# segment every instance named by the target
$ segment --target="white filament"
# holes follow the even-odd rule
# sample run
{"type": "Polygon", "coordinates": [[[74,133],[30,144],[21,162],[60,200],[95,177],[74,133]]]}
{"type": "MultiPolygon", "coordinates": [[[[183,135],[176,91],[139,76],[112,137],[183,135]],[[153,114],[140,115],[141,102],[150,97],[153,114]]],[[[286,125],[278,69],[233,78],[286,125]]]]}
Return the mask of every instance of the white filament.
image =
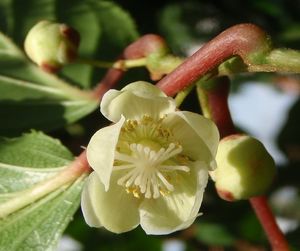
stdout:
{"type": "Polygon", "coordinates": [[[171,142],[167,148],[168,149],[162,148],[158,151],[153,151],[150,147],[140,144],[132,143],[130,146],[131,154],[126,154],[115,151],[115,160],[122,161],[123,164],[114,166],[114,170],[129,170],[125,175],[118,179],[117,183],[127,188],[133,187],[137,187],[139,192],[145,196],[145,198],[157,198],[163,193],[174,191],[174,187],[166,177],[165,174],[174,171],[178,171],[189,172],[189,167],[182,165],[176,165],[164,164],[164,162],[182,152],[182,147],[171,142]]]}

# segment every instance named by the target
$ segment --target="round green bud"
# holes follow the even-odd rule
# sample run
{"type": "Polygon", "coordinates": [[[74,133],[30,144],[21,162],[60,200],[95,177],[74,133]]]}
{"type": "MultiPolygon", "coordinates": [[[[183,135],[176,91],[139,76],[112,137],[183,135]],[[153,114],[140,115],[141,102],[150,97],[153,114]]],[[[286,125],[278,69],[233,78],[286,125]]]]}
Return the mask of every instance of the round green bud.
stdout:
{"type": "Polygon", "coordinates": [[[75,30],[65,24],[59,24],[54,22],[46,21],[41,21],[31,28],[27,35],[24,43],[25,51],[29,58],[38,65],[44,70],[50,72],[57,72],[62,66],[71,62],[76,59],[80,38],[79,33],[75,30]]]}
{"type": "Polygon", "coordinates": [[[247,199],[264,194],[270,186],[273,180],[276,170],[274,161],[261,142],[251,136],[235,134],[224,138],[220,142],[216,157],[217,169],[211,172],[212,179],[215,181],[215,185],[219,196],[225,200],[231,201],[243,199],[247,199]]]}

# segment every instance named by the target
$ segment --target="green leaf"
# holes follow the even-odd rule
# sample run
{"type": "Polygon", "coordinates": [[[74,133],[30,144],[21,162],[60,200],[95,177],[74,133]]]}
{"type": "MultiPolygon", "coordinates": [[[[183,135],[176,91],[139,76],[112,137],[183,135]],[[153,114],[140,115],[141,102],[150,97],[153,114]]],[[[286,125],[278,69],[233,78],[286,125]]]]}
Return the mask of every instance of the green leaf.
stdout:
{"type": "Polygon", "coordinates": [[[55,193],[49,195],[28,207],[18,212],[4,220],[0,221],[1,226],[0,231],[1,236],[0,243],[0,251],[22,251],[26,250],[34,251],[55,250],[58,241],[67,225],[70,221],[72,216],[78,207],[79,204],[80,194],[82,187],[82,181],[76,182],[66,190],[60,190],[55,193]]]}
{"type": "Polygon", "coordinates": [[[0,138],[0,163],[5,163],[11,165],[22,165],[31,168],[49,168],[55,166],[64,166],[68,164],[73,158],[73,156],[68,149],[61,145],[59,140],[53,139],[40,132],[33,132],[26,134],[19,138],[15,138],[11,139],[7,138],[0,138]]]}
{"type": "Polygon", "coordinates": [[[9,34],[9,32],[13,30],[14,21],[13,8],[13,0],[4,0],[0,1],[0,29],[6,33],[9,34]]]}
{"type": "MultiPolygon", "coordinates": [[[[113,2],[92,0],[62,0],[58,1],[52,0],[27,0],[25,6],[23,0],[5,0],[0,2],[0,28],[15,40],[19,46],[23,46],[23,42],[27,33],[32,26],[39,21],[44,19],[57,21],[66,23],[78,30],[81,36],[81,41],[79,51],[79,55],[84,58],[104,59],[114,61],[128,44],[137,38],[138,33],[134,23],[130,15],[113,2]]],[[[67,78],[74,83],[82,87],[86,88],[100,80],[105,71],[86,65],[72,64],[64,68],[61,75],[67,78]]]]}
{"type": "Polygon", "coordinates": [[[72,154],[57,140],[51,138],[40,132],[32,132],[21,137],[12,139],[4,138],[0,138],[0,194],[17,192],[20,190],[28,188],[34,185],[34,184],[52,176],[71,162],[73,158],[72,154]]]}
{"type": "MultiPolygon", "coordinates": [[[[102,30],[102,26],[98,24],[95,11],[87,3],[87,1],[77,0],[70,1],[68,0],[61,0],[57,2],[57,20],[64,22],[73,27],[80,33],[81,39],[80,43],[79,52],[80,57],[85,58],[93,58],[97,56],[96,52],[100,42],[102,30]],[[69,10],[66,12],[65,10],[69,10]]],[[[61,73],[79,85],[85,87],[89,87],[91,84],[93,71],[93,67],[87,65],[75,64],[66,66],[61,73]]]]}
{"type": "MultiPolygon", "coordinates": [[[[59,0],[57,7],[57,18],[67,23],[71,26],[78,30],[81,35],[81,41],[79,55],[84,58],[91,58],[111,61],[113,63],[126,46],[138,37],[138,33],[134,23],[129,14],[126,12],[113,2],[92,0],[78,0],[70,2],[69,0],[59,0]],[[64,11],[68,8],[68,12],[64,11]]],[[[84,87],[88,87],[97,82],[103,75],[105,71],[94,68],[90,66],[73,64],[65,67],[62,74],[80,85],[84,87]]]]}
{"type": "Polygon", "coordinates": [[[115,4],[111,2],[107,1],[89,0],[90,5],[96,15],[98,22],[102,29],[101,41],[99,51],[100,55],[107,59],[113,59],[120,54],[126,45],[127,45],[138,37],[138,33],[135,24],[128,13],[115,4]]]}
{"type": "Polygon", "coordinates": [[[27,60],[24,54],[12,43],[10,39],[0,33],[0,116],[2,120],[0,124],[0,135],[16,135],[31,128],[47,130],[53,129],[75,121],[83,117],[95,109],[98,105],[98,101],[89,94],[78,89],[54,75],[44,72],[27,60]]]}
{"type": "MultiPolygon", "coordinates": [[[[84,178],[80,178],[72,184],[60,188],[42,198],[36,202],[32,203],[0,220],[0,251],[34,251],[55,250],[58,240],[78,207],[84,178]]],[[[16,139],[0,139],[0,201],[9,203],[11,199],[16,198],[36,184],[53,176],[63,169],[73,158],[71,153],[57,141],[41,133],[33,132],[16,139]]]]}
{"type": "Polygon", "coordinates": [[[219,224],[209,223],[202,223],[198,225],[197,226],[196,238],[207,245],[222,246],[227,246],[232,245],[235,240],[233,236],[226,228],[219,224]]]}
{"type": "Polygon", "coordinates": [[[10,4],[13,6],[14,24],[13,30],[10,34],[19,45],[22,45],[26,35],[30,28],[36,23],[44,19],[53,20],[55,17],[54,13],[55,9],[55,5],[53,0],[27,0],[25,5],[23,0],[15,0],[10,4]]]}
{"type": "MultiPolygon", "coordinates": [[[[58,128],[82,118],[94,110],[100,103],[87,92],[77,89],[68,82],[50,74],[44,72],[30,62],[19,48],[14,45],[5,35],[0,34],[0,117],[5,118],[0,125],[0,135],[14,136],[32,128],[46,131],[58,128]]],[[[96,58],[114,61],[125,47],[137,37],[136,27],[130,16],[116,4],[107,1],[79,0],[70,1],[66,0],[55,1],[51,0],[28,0],[25,6],[21,0],[6,0],[0,2],[0,28],[10,35],[21,46],[29,29],[38,21],[44,19],[50,19],[68,23],[80,32],[82,38],[79,53],[83,58],[96,58]]],[[[74,84],[86,88],[99,81],[105,72],[86,65],[72,64],[65,67],[60,75],[74,84]]]]}

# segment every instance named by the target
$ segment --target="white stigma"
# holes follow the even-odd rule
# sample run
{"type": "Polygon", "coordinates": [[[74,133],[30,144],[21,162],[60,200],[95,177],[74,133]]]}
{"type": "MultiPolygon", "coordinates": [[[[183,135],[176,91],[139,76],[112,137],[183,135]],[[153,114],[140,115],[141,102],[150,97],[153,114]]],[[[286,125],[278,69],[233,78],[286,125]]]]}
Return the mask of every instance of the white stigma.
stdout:
{"type": "Polygon", "coordinates": [[[120,161],[121,165],[114,166],[114,170],[128,170],[128,172],[117,181],[118,184],[125,187],[128,192],[132,192],[135,197],[140,197],[140,194],[144,194],[145,198],[158,198],[160,194],[164,195],[174,191],[174,187],[170,182],[170,176],[165,177],[168,172],[179,171],[189,172],[189,167],[182,165],[169,165],[165,164],[166,161],[182,152],[182,147],[171,142],[167,148],[168,149],[162,148],[158,151],[153,151],[150,147],[140,144],[132,143],[130,146],[131,154],[129,155],[115,151],[115,160],[120,161]]]}

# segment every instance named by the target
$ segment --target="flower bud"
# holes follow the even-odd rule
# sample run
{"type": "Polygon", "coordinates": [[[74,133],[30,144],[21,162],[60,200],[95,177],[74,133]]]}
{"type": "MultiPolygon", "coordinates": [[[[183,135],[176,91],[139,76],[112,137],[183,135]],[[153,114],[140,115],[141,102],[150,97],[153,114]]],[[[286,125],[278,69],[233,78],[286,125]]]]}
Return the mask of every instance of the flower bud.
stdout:
{"type": "Polygon", "coordinates": [[[224,138],[220,142],[216,157],[218,167],[213,171],[211,173],[212,178],[215,182],[216,189],[220,197],[226,200],[230,201],[244,199],[249,199],[250,197],[257,196],[264,194],[271,184],[275,174],[275,165],[274,161],[261,142],[254,138],[246,135],[240,135],[236,134],[224,138]]]}
{"type": "Polygon", "coordinates": [[[37,64],[44,70],[50,72],[55,72],[59,70],[62,66],[75,60],[77,56],[77,52],[79,44],[80,38],[79,33],[75,30],[65,24],[59,24],[54,22],[46,21],[41,21],[31,28],[26,37],[24,45],[25,51],[30,59],[37,64]]]}

